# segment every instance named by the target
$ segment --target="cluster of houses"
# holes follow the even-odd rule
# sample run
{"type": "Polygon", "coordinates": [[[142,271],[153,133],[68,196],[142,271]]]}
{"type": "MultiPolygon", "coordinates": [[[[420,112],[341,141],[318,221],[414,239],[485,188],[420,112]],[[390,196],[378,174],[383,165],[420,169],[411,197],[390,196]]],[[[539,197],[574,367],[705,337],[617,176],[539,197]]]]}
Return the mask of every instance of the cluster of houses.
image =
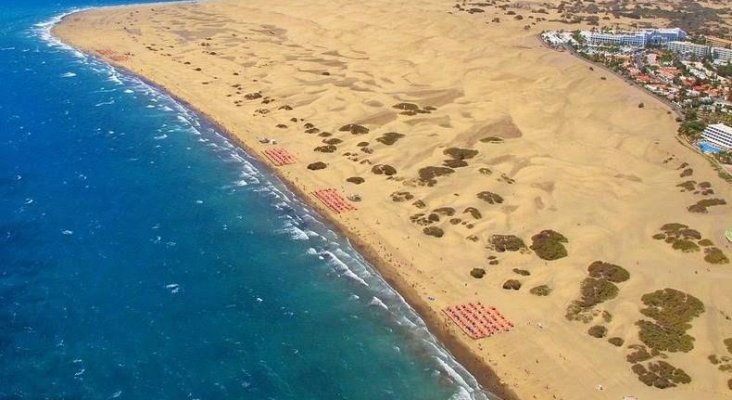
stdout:
{"type": "MultiPolygon", "coordinates": [[[[542,32],[541,38],[548,44],[556,48],[566,48],[594,61],[599,62],[651,92],[682,108],[690,108],[732,113],[732,76],[726,77],[719,73],[720,68],[728,68],[732,61],[732,42],[726,42],[720,39],[701,44],[686,41],[687,33],[678,28],[646,29],[630,32],[582,31],[569,32],[561,31],[542,32]]],[[[705,151],[732,151],[732,128],[722,124],[709,125],[702,135],[705,151]]]]}

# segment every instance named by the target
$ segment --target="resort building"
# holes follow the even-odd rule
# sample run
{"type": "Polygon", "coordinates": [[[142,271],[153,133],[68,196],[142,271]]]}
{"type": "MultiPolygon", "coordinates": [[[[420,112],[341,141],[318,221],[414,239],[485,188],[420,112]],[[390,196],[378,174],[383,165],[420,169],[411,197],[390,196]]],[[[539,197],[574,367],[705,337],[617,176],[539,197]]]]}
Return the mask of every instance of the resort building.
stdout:
{"type": "Polygon", "coordinates": [[[703,133],[703,139],[715,145],[727,150],[732,150],[732,128],[726,125],[722,124],[714,124],[707,126],[703,133]]]}
{"type": "Polygon", "coordinates": [[[711,50],[712,56],[717,60],[723,62],[732,62],[732,49],[726,48],[716,47],[712,47],[711,50]]]}
{"type": "Polygon", "coordinates": [[[693,55],[699,58],[703,58],[709,56],[711,52],[711,50],[709,46],[697,44],[689,42],[679,41],[672,41],[667,43],[667,49],[671,51],[687,55],[693,55]]]}
{"type": "Polygon", "coordinates": [[[664,45],[669,42],[674,41],[681,41],[685,39],[686,33],[682,30],[678,28],[670,29],[645,29],[637,32],[619,33],[621,34],[600,32],[586,31],[580,32],[590,46],[625,46],[630,47],[643,48],[649,45],[664,45]]]}

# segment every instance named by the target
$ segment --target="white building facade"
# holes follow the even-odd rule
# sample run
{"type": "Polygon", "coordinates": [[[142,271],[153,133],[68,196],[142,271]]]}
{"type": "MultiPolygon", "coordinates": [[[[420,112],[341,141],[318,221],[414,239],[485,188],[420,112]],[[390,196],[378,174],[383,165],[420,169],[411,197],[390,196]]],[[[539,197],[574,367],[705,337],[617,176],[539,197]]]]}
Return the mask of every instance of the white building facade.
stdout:
{"type": "Polygon", "coordinates": [[[711,49],[709,46],[697,44],[689,42],[677,41],[668,42],[666,46],[668,50],[679,53],[686,54],[692,54],[699,58],[703,58],[709,56],[711,53],[711,49]]]}
{"type": "Polygon", "coordinates": [[[712,56],[717,60],[724,62],[732,62],[732,49],[725,48],[719,47],[712,47],[711,50],[712,56]]]}
{"type": "Polygon", "coordinates": [[[702,135],[705,141],[707,141],[724,149],[728,150],[732,150],[732,128],[726,125],[722,124],[715,124],[707,126],[702,135]]]}
{"type": "Polygon", "coordinates": [[[585,31],[580,32],[590,46],[619,46],[643,48],[649,45],[664,45],[669,42],[674,41],[683,41],[686,37],[686,32],[678,28],[670,29],[645,29],[637,32],[623,33],[618,34],[614,33],[585,31]]]}

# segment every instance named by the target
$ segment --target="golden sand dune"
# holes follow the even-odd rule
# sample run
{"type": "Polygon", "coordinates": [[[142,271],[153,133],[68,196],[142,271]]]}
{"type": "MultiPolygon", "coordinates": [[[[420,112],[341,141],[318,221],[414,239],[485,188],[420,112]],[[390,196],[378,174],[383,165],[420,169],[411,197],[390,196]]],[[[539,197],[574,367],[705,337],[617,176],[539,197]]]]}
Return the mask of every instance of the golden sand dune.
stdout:
{"type": "Polygon", "coordinates": [[[456,13],[452,3],[434,0],[419,2],[314,0],[305,2],[217,0],[195,4],[161,5],[90,10],[68,16],[54,31],[62,40],[154,81],[220,123],[238,141],[256,156],[273,145],[258,142],[266,136],[297,157],[299,163],[276,168],[281,176],[350,235],[390,281],[427,317],[432,327],[481,380],[503,396],[530,399],[619,399],[628,394],[641,399],[730,398],[729,377],[706,359],[709,354],[725,355],[724,338],[732,337],[732,268],[704,261],[704,250],[684,253],[653,237],[665,223],[684,223],[729,255],[722,233],[732,223],[729,205],[710,206],[707,213],[690,213],[686,208],[704,198],[732,199],[732,192],[701,157],[675,140],[676,118],[664,105],[607,72],[596,70],[567,54],[547,50],[535,37],[538,27],[523,28],[530,19],[514,20],[495,7],[476,14],[456,13]],[[640,341],[637,321],[643,319],[641,295],[668,287],[694,295],[706,305],[706,311],[692,322],[693,351],[665,353],[667,362],[686,371],[693,381],[663,391],[642,384],[625,358],[640,341]],[[588,265],[597,260],[620,265],[630,272],[629,280],[617,284],[619,295],[589,309],[589,323],[566,319],[567,307],[580,297],[580,282],[588,277],[588,265]],[[516,325],[510,332],[472,341],[440,311],[448,305],[478,300],[496,306],[516,325]],[[565,235],[568,257],[546,262],[531,251],[499,252],[489,243],[493,235],[516,235],[529,247],[532,236],[548,228],[565,235]],[[324,188],[336,188],[346,195],[359,195],[358,210],[335,215],[308,193],[324,188]],[[715,194],[702,195],[701,190],[682,191],[678,184],[690,180],[708,182],[715,194]],[[608,331],[604,340],[587,335],[592,325],[603,325],[608,331]],[[545,284],[551,292],[547,297],[531,294],[529,289],[545,284]],[[501,288],[509,278],[521,282],[519,291],[501,288]],[[478,280],[470,275],[472,268],[484,268],[486,275],[478,280]],[[611,336],[624,339],[619,348],[607,342],[611,336]]]}

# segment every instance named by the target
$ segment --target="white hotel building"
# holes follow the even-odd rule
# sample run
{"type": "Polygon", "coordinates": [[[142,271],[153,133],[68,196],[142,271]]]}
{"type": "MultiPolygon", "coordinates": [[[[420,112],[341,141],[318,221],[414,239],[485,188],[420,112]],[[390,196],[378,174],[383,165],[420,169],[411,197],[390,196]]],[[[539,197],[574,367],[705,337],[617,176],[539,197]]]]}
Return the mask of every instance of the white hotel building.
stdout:
{"type": "Polygon", "coordinates": [[[717,47],[712,47],[711,50],[712,54],[715,59],[720,61],[723,62],[732,62],[732,49],[717,47]]]}
{"type": "Polygon", "coordinates": [[[674,41],[683,41],[686,37],[686,32],[678,28],[672,28],[668,29],[644,29],[636,32],[619,34],[588,31],[580,32],[590,46],[611,46],[611,45],[643,48],[649,45],[664,45],[669,42],[674,41]]]}
{"type": "Polygon", "coordinates": [[[704,131],[702,136],[705,140],[726,150],[732,150],[732,128],[726,125],[720,123],[720,124],[709,125],[704,131]]]}
{"type": "Polygon", "coordinates": [[[699,58],[704,58],[711,54],[711,48],[706,45],[702,45],[689,42],[679,41],[672,41],[667,43],[668,50],[679,53],[686,54],[692,54],[699,58]]]}

